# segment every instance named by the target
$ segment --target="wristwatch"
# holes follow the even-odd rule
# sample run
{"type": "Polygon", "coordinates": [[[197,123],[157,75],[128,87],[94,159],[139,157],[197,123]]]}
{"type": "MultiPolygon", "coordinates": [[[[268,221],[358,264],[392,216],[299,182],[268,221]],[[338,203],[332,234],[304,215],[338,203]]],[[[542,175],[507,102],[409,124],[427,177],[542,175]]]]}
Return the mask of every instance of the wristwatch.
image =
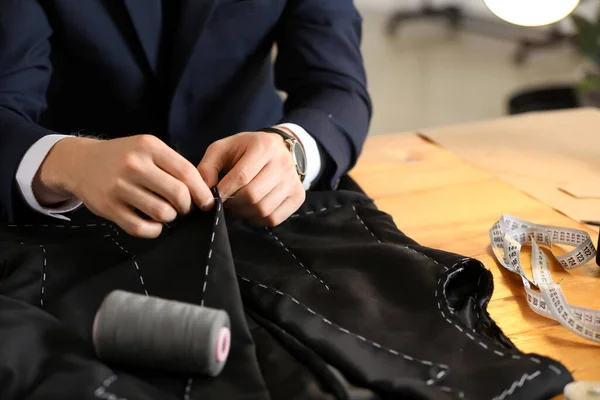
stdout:
{"type": "Polygon", "coordinates": [[[262,132],[274,133],[280,135],[286,143],[290,152],[292,156],[295,167],[301,181],[304,181],[306,174],[306,154],[304,149],[302,145],[295,137],[280,129],[271,127],[269,127],[258,130],[262,132]]]}

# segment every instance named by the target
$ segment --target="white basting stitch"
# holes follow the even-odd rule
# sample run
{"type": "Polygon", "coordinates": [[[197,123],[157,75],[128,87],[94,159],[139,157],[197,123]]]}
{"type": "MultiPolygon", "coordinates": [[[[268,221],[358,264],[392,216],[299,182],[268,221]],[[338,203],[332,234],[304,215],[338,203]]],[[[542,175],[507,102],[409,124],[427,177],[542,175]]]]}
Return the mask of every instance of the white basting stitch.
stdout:
{"type": "Polygon", "coordinates": [[[42,246],[44,245],[40,245],[41,250],[42,248],[43,254],[42,275],[41,289],[40,302],[40,306],[44,308],[44,300],[45,288],[46,276],[47,254],[46,249],[42,246]]]}
{"type": "Polygon", "coordinates": [[[512,382],[509,388],[503,391],[500,395],[493,397],[493,400],[503,400],[514,393],[517,388],[523,387],[526,380],[530,381],[542,374],[539,370],[530,375],[525,374],[518,380],[512,382]]]}
{"type": "Polygon", "coordinates": [[[419,360],[405,354],[402,354],[395,350],[385,347],[358,334],[350,332],[350,331],[338,325],[315,313],[313,310],[301,303],[293,297],[282,293],[272,288],[263,285],[244,277],[239,276],[244,281],[258,286],[267,290],[272,291],[282,296],[292,300],[295,303],[301,306],[312,314],[320,316],[322,321],[336,328],[337,330],[355,337],[360,340],[384,351],[396,356],[401,356],[406,360],[419,363],[424,365],[431,366],[435,365],[444,370],[444,374],[446,374],[449,368],[447,365],[439,364],[434,364],[433,362],[425,360],[419,360]]]}
{"type": "Polygon", "coordinates": [[[329,208],[325,207],[320,209],[317,213],[317,211],[310,211],[303,213],[298,213],[294,214],[289,218],[295,218],[300,217],[306,215],[310,215],[322,213],[329,210],[330,209],[338,209],[344,206],[342,205],[336,205],[334,206],[329,208]]]}
{"type": "MultiPolygon", "coordinates": [[[[444,319],[449,323],[455,326],[458,330],[462,332],[470,339],[474,341],[477,340],[474,335],[463,331],[458,325],[452,322],[449,318],[445,318],[444,313],[438,305],[441,314],[444,319]]],[[[456,270],[446,276],[446,284],[450,278],[455,274],[463,270],[464,268],[456,270]]],[[[447,305],[445,299],[445,283],[442,290],[443,297],[437,296],[447,305]]],[[[507,355],[505,353],[497,350],[493,350],[494,354],[503,357],[507,355]]],[[[480,346],[487,350],[489,349],[488,345],[487,345],[481,341],[477,341],[480,346]]],[[[530,357],[531,361],[540,364],[540,360],[534,357],[530,357]]],[[[512,355],[512,359],[520,359],[521,357],[517,355],[512,355]]],[[[457,262],[452,268],[453,270],[458,264],[457,262]]],[[[438,286],[441,282],[441,277],[438,281],[438,286]]],[[[458,263],[466,261],[462,260],[458,263]]],[[[475,332],[474,328],[472,332],[475,332]]]]}
{"type": "Polygon", "coordinates": [[[436,382],[432,379],[430,379],[425,382],[427,386],[430,386],[434,384],[436,382]]]}
{"type": "Polygon", "coordinates": [[[94,396],[100,399],[109,400],[126,400],[128,399],[119,397],[112,393],[108,392],[109,387],[118,379],[118,375],[113,375],[106,379],[105,379],[99,387],[94,390],[94,396]]]}
{"type": "Polygon", "coordinates": [[[458,330],[462,333],[463,332],[464,332],[462,328],[458,325],[455,324],[455,326],[457,329],[458,330]]]}
{"type": "Polygon", "coordinates": [[[537,376],[541,374],[541,371],[537,370],[539,371],[537,371],[526,379],[531,380],[532,380],[536,378],[537,376]]]}
{"type": "Polygon", "coordinates": [[[358,213],[358,212],[355,206],[352,206],[353,209],[356,215],[356,217],[358,220],[371,236],[376,239],[378,243],[382,243],[382,242],[368,227],[362,219],[358,213]]]}
{"type": "Polygon", "coordinates": [[[446,375],[446,371],[441,371],[436,375],[436,379],[438,379],[438,380],[442,378],[442,377],[446,375]]]}
{"type": "Polygon", "coordinates": [[[553,365],[552,365],[547,366],[557,374],[560,375],[562,375],[562,372],[557,367],[553,365]]]}
{"type": "MultiPolygon", "coordinates": [[[[442,267],[446,272],[449,268],[441,264],[433,258],[408,246],[404,245],[397,245],[397,246],[408,250],[417,254],[422,257],[427,259],[442,267]]],[[[360,216],[355,206],[352,206],[357,218],[363,226],[367,231],[369,233],[376,239],[378,243],[383,243],[371,230],[366,224],[360,216]]]]}
{"type": "Polygon", "coordinates": [[[298,258],[283,242],[279,237],[274,234],[271,230],[267,229],[267,231],[271,237],[279,243],[286,251],[292,255],[292,256],[305,271],[311,276],[323,284],[328,291],[330,290],[330,287],[319,277],[311,270],[301,262],[298,258]]]}
{"type": "Polygon", "coordinates": [[[187,382],[187,384],[185,388],[184,399],[185,400],[190,400],[191,389],[192,387],[193,382],[193,378],[189,378],[187,382]]]}
{"type": "Polygon", "coordinates": [[[215,217],[214,229],[213,229],[211,237],[211,241],[209,245],[209,250],[207,259],[207,263],[205,271],[205,275],[203,289],[201,302],[200,306],[204,306],[206,289],[207,287],[208,278],[209,274],[211,257],[212,257],[214,243],[216,234],[216,230],[218,226],[219,220],[219,216],[218,214],[221,208],[221,204],[222,203],[218,202],[218,210],[215,217]]]}
{"type": "Polygon", "coordinates": [[[521,356],[516,355],[512,355],[513,360],[514,359],[518,359],[516,360],[521,359],[521,356]]]}
{"type": "Polygon", "coordinates": [[[109,235],[109,237],[114,244],[118,247],[124,252],[131,257],[131,260],[135,268],[143,290],[147,297],[149,295],[147,290],[146,289],[142,275],[138,264],[136,260],[136,255],[132,253],[127,250],[111,235],[109,235]]]}

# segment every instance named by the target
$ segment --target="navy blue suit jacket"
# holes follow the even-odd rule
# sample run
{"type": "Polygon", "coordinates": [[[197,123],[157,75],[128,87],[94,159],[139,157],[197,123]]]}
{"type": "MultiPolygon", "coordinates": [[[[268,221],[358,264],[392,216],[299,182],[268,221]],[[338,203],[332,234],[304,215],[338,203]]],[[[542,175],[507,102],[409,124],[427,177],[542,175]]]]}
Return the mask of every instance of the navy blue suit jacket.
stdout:
{"type": "Polygon", "coordinates": [[[112,138],[152,132],[194,163],[199,162],[208,144],[229,135],[283,122],[292,122],[304,127],[316,140],[330,158],[332,167],[321,183],[331,187],[356,161],[367,133],[371,109],[360,50],[361,18],[350,0],[181,0],[182,14],[174,36],[168,75],[160,75],[159,45],[161,37],[161,0],[0,0],[0,213],[12,220],[28,210],[14,181],[18,164],[29,147],[43,136],[52,133],[81,133],[112,138]],[[272,63],[271,50],[275,42],[278,49],[276,63],[272,63]],[[285,91],[289,95],[284,103],[276,90],[285,91]]]}

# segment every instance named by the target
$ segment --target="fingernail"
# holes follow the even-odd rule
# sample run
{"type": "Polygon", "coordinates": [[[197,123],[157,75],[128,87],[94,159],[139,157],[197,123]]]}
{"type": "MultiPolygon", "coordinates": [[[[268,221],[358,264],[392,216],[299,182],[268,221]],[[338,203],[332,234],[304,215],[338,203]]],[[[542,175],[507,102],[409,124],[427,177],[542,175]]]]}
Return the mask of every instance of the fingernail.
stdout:
{"type": "Polygon", "coordinates": [[[207,211],[211,209],[214,203],[214,199],[212,198],[211,198],[201,206],[201,208],[202,210],[207,211]]]}

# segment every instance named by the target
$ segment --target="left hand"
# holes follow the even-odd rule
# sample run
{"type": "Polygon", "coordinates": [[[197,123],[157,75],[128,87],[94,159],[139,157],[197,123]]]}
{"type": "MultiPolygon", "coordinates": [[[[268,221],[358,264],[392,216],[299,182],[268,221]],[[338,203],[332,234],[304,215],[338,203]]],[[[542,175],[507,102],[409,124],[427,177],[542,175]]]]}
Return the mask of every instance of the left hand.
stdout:
{"type": "Polygon", "coordinates": [[[304,188],[296,170],[291,153],[282,137],[276,134],[263,132],[244,132],[217,141],[210,145],[197,168],[209,187],[217,186],[226,207],[255,225],[276,226],[282,223],[300,207],[306,196],[304,188]],[[218,178],[222,170],[228,172],[219,183],[218,178]]]}

